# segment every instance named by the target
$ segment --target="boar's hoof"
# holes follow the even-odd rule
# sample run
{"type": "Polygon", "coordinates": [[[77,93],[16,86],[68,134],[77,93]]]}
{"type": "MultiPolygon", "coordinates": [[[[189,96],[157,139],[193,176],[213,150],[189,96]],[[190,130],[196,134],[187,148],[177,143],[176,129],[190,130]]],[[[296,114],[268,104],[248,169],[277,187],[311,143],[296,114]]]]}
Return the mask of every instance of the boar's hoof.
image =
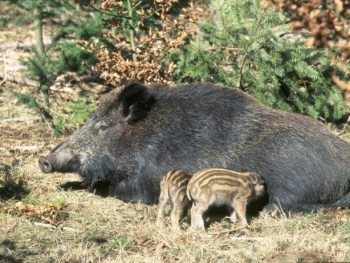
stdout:
{"type": "Polygon", "coordinates": [[[45,157],[41,156],[39,159],[39,166],[42,172],[47,173],[49,173],[53,171],[53,169],[52,165],[45,157]]]}

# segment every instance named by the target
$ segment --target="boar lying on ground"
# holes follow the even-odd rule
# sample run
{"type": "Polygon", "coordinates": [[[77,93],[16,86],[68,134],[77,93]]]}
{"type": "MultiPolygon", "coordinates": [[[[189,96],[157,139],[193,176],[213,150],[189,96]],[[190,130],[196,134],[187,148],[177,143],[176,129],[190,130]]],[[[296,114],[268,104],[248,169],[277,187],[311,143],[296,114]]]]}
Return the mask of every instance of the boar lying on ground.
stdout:
{"type": "Polygon", "coordinates": [[[188,183],[187,190],[187,197],[193,204],[191,210],[191,228],[197,228],[204,229],[203,213],[212,205],[222,206],[223,205],[227,206],[230,209],[231,219],[234,224],[237,220],[237,214],[240,219],[243,226],[249,226],[246,217],[246,204],[252,200],[262,196],[265,192],[264,182],[259,174],[252,172],[239,172],[227,169],[211,168],[209,169],[204,169],[195,173],[188,183]]]}
{"type": "Polygon", "coordinates": [[[308,211],[324,207],[350,205],[349,183],[350,179],[350,145],[336,136],[324,125],[308,117],[272,109],[259,103],[252,97],[239,90],[220,87],[210,84],[192,84],[175,87],[156,86],[148,87],[140,83],[131,81],[112,90],[100,100],[100,106],[83,127],[57,146],[45,157],[40,157],[39,162],[40,169],[45,173],[58,172],[75,172],[80,174],[84,181],[93,185],[97,181],[103,181],[109,185],[109,194],[125,201],[141,201],[149,204],[158,202],[160,190],[159,184],[163,175],[174,168],[194,172],[207,167],[221,167],[241,171],[255,171],[263,177],[269,197],[266,207],[267,212],[276,206],[285,211],[308,211]]]}
{"type": "Polygon", "coordinates": [[[174,170],[167,173],[161,181],[160,185],[161,191],[159,199],[159,206],[157,220],[157,225],[162,227],[164,220],[164,216],[165,208],[168,204],[172,205],[171,219],[171,223],[174,230],[180,230],[179,221],[184,212],[187,211],[191,204],[190,200],[186,196],[187,185],[193,174],[187,172],[182,170],[174,170]]]}

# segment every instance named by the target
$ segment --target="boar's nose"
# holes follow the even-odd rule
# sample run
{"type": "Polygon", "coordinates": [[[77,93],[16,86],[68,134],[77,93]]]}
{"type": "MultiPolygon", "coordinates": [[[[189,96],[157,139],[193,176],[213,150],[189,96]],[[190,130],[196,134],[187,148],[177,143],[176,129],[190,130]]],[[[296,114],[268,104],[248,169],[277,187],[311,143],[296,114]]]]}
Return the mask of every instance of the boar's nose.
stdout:
{"type": "Polygon", "coordinates": [[[49,173],[53,171],[53,167],[52,165],[45,157],[41,156],[39,159],[39,166],[42,172],[47,173],[49,173]]]}

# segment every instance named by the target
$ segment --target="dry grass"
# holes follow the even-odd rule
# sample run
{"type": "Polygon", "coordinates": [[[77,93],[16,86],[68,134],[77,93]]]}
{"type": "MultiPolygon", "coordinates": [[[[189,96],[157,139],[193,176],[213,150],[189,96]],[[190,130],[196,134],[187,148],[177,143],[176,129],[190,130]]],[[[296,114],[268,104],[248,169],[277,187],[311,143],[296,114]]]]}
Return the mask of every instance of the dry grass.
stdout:
{"type": "Polygon", "coordinates": [[[157,207],[140,204],[128,204],[116,199],[89,193],[84,189],[67,189],[61,185],[79,185],[80,178],[74,174],[53,174],[47,175],[40,172],[37,163],[38,156],[45,153],[58,141],[52,139],[47,126],[41,121],[13,123],[5,120],[18,117],[26,119],[36,115],[36,111],[29,111],[15,101],[6,100],[0,102],[0,109],[3,114],[0,118],[0,150],[1,162],[7,164],[6,168],[0,166],[0,262],[187,262],[329,262],[350,261],[350,210],[327,211],[311,214],[289,217],[283,216],[276,218],[269,215],[251,219],[250,229],[239,229],[239,224],[233,225],[226,219],[211,224],[205,232],[187,232],[188,218],[183,223],[184,232],[175,233],[169,228],[160,229],[155,226],[157,207]],[[19,150],[13,151],[14,146],[34,146],[32,153],[19,150]],[[13,159],[18,160],[18,164],[11,167],[13,159]]]}
{"type": "Polygon", "coordinates": [[[59,174],[45,175],[40,172],[35,157],[26,159],[12,174],[13,183],[19,182],[30,193],[20,199],[21,204],[28,204],[38,208],[56,206],[59,216],[51,222],[35,214],[28,214],[16,209],[19,200],[4,200],[0,205],[0,262],[71,262],[311,262],[337,262],[350,260],[350,210],[327,211],[312,214],[289,217],[282,216],[277,218],[268,215],[252,219],[249,230],[239,229],[239,225],[231,225],[228,220],[212,223],[205,232],[187,232],[188,221],[183,222],[184,231],[175,234],[170,228],[158,229],[155,225],[157,207],[140,204],[128,204],[113,198],[103,197],[89,193],[85,190],[63,190],[59,186],[69,181],[79,181],[79,177],[72,174],[63,175],[59,174]]]}

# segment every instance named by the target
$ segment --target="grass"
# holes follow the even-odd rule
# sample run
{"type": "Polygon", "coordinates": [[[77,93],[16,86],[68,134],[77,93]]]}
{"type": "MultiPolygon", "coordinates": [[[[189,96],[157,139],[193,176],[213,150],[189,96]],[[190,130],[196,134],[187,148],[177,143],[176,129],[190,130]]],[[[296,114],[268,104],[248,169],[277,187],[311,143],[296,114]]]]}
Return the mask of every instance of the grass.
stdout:
{"type": "Polygon", "coordinates": [[[59,106],[65,109],[65,114],[59,113],[61,114],[54,113],[53,116],[55,120],[54,122],[55,128],[55,135],[58,136],[64,134],[71,133],[78,128],[81,124],[85,122],[89,116],[95,109],[94,105],[86,103],[80,102],[64,102],[59,106]]]}
{"type": "MultiPolygon", "coordinates": [[[[187,230],[189,224],[188,217],[182,224],[184,231],[176,233],[168,227],[161,229],[155,226],[157,206],[125,203],[117,199],[87,192],[81,185],[79,176],[72,174],[43,174],[39,169],[37,163],[38,157],[56,145],[58,140],[53,138],[52,131],[43,121],[31,121],[31,116],[37,116],[37,112],[20,104],[7,93],[2,93],[8,97],[5,102],[0,102],[0,111],[4,114],[0,121],[0,155],[2,159],[0,165],[0,262],[133,262],[255,262],[339,262],[350,261],[350,210],[322,211],[312,214],[274,217],[270,215],[251,218],[249,229],[240,229],[240,224],[232,225],[227,219],[213,220],[205,232],[191,232],[187,230]],[[19,117],[24,118],[24,122],[9,122],[5,120],[19,117]],[[22,151],[35,145],[35,150],[31,152],[22,151]],[[13,150],[16,146],[19,150],[13,150]]],[[[78,108],[72,111],[78,113],[77,117],[82,116],[78,108]]]]}
{"type": "Polygon", "coordinates": [[[30,108],[34,108],[36,107],[35,102],[35,98],[32,94],[28,93],[24,93],[16,92],[14,94],[17,99],[23,104],[28,105],[26,106],[30,108]]]}
{"type": "Polygon", "coordinates": [[[0,262],[311,262],[337,262],[350,260],[350,210],[322,211],[312,214],[274,217],[270,215],[256,217],[251,220],[249,229],[240,229],[238,224],[233,226],[225,219],[211,224],[205,232],[187,230],[188,220],[183,221],[184,232],[175,233],[168,226],[161,230],[155,226],[157,206],[125,203],[110,197],[102,197],[88,192],[84,189],[76,190],[64,190],[58,186],[67,182],[80,181],[79,176],[72,174],[57,174],[45,175],[38,170],[36,156],[29,157],[13,171],[10,179],[2,174],[1,181],[11,180],[12,186],[21,181],[21,186],[29,192],[20,199],[4,199],[0,204],[0,262]],[[51,221],[39,216],[40,209],[52,207],[47,217],[62,214],[51,221]],[[22,204],[34,207],[32,213],[15,208],[22,204]],[[35,215],[35,209],[39,210],[35,215]]]}

